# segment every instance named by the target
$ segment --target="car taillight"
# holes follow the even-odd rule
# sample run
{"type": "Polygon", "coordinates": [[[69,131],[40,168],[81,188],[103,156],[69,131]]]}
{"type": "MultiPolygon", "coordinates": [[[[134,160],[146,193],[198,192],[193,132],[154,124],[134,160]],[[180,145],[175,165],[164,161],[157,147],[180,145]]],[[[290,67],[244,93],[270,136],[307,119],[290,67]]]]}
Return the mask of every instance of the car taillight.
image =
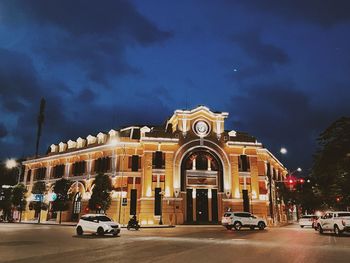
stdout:
{"type": "Polygon", "coordinates": [[[346,224],[344,220],[342,220],[342,225],[345,226],[346,226],[346,224]]]}

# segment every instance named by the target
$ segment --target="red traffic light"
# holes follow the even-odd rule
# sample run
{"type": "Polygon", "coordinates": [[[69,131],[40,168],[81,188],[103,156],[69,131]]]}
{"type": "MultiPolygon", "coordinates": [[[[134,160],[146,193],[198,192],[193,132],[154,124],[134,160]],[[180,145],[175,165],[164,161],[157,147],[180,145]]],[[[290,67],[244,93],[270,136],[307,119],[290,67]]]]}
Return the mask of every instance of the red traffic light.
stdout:
{"type": "Polygon", "coordinates": [[[289,184],[293,184],[294,182],[294,180],[290,179],[288,181],[289,184]]]}
{"type": "Polygon", "coordinates": [[[299,183],[303,184],[305,181],[304,179],[299,179],[299,183]]]}

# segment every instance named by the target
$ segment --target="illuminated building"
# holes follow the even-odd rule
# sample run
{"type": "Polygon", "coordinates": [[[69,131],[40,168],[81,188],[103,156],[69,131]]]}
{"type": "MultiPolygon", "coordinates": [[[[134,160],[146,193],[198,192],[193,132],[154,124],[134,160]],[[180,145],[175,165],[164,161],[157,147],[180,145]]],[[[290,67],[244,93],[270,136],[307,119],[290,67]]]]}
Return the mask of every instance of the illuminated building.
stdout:
{"type": "MultiPolygon", "coordinates": [[[[48,186],[44,201],[50,205],[52,198],[52,184],[60,178],[64,177],[74,181],[69,192],[73,198],[70,209],[63,213],[62,221],[76,221],[82,214],[87,212],[87,206],[96,173],[105,173],[111,177],[114,189],[111,194],[112,198],[112,205],[106,213],[116,220],[126,223],[131,215],[135,213],[142,224],[159,224],[161,217],[164,224],[205,223],[219,223],[224,211],[249,211],[257,215],[267,218],[270,223],[285,221],[284,204],[279,200],[275,185],[276,181],[284,180],[288,170],[267,149],[252,136],[233,130],[227,132],[224,128],[228,112],[212,112],[206,107],[200,106],[192,110],[176,110],[164,126],[133,126],[81,138],[51,145],[47,155],[25,161],[24,183],[28,185],[29,193],[35,180],[44,180],[48,186]],[[126,206],[121,206],[121,198],[126,198],[126,206]]],[[[49,210],[42,212],[42,221],[56,216],[49,210]]],[[[24,214],[27,220],[34,218],[34,211],[28,210],[24,214]]],[[[29,201],[34,197],[29,195],[29,201]]]]}

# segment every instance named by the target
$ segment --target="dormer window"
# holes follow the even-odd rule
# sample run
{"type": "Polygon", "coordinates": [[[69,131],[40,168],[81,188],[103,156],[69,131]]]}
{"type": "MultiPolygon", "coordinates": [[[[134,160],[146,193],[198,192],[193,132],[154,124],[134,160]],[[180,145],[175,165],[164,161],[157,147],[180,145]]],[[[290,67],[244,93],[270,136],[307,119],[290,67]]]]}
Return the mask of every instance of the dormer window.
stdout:
{"type": "Polygon", "coordinates": [[[113,129],[111,129],[108,133],[111,139],[112,138],[113,138],[117,136],[117,131],[113,129]]]}
{"type": "Polygon", "coordinates": [[[81,148],[85,146],[85,142],[86,140],[80,137],[77,139],[77,148],[81,148]]]}
{"type": "Polygon", "coordinates": [[[66,143],[68,144],[68,149],[75,148],[76,148],[76,144],[78,144],[74,141],[70,140],[66,143]]]}
{"type": "Polygon", "coordinates": [[[145,126],[144,126],[140,129],[141,137],[145,137],[145,134],[150,132],[151,130],[149,127],[145,126]]]}
{"type": "Polygon", "coordinates": [[[59,152],[63,152],[66,151],[67,147],[67,144],[62,142],[60,142],[59,145],[59,152]]]}
{"type": "Polygon", "coordinates": [[[58,146],[54,144],[53,143],[50,147],[51,152],[54,153],[58,151],[58,146]]]}
{"type": "Polygon", "coordinates": [[[98,144],[102,144],[105,143],[106,139],[106,135],[102,133],[99,133],[97,136],[97,140],[98,144]]]}
{"type": "Polygon", "coordinates": [[[96,143],[96,139],[97,141],[96,137],[90,135],[87,137],[87,141],[88,145],[96,143]]]}
{"type": "Polygon", "coordinates": [[[236,131],[232,130],[227,134],[231,137],[236,137],[236,131]]]}

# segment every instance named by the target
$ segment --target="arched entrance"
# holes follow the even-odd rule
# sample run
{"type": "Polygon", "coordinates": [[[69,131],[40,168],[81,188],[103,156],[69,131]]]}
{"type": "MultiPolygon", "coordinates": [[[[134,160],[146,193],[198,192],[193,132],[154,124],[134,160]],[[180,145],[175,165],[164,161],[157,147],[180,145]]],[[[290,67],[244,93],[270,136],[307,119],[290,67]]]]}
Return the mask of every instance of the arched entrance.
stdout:
{"type": "Polygon", "coordinates": [[[218,192],[223,192],[223,166],[219,157],[212,151],[206,148],[198,147],[188,152],[184,157],[181,164],[181,191],[186,193],[186,223],[218,223],[218,192]]]}

